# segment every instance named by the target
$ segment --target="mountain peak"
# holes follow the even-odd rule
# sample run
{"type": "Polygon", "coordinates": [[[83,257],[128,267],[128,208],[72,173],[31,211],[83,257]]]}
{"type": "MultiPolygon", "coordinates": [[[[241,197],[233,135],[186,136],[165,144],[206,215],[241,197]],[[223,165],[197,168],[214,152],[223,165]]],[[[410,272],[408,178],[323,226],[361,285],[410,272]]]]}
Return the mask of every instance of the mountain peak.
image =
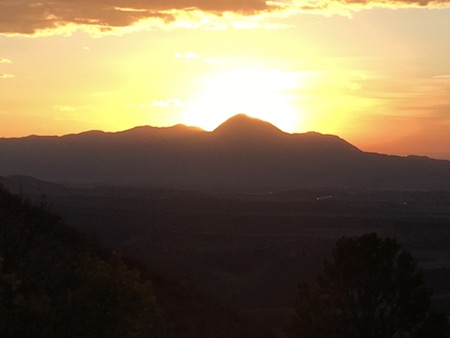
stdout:
{"type": "Polygon", "coordinates": [[[227,120],[214,130],[213,133],[219,135],[224,135],[234,137],[241,137],[249,135],[254,136],[259,135],[267,137],[267,136],[272,135],[284,133],[278,128],[268,122],[242,114],[237,114],[227,120]]]}

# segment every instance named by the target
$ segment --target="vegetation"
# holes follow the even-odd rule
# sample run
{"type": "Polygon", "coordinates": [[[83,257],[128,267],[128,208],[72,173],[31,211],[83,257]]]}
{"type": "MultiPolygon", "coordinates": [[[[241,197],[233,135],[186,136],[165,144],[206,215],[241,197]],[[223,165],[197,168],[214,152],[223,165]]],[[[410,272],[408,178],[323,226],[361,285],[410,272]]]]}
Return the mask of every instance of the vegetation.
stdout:
{"type": "Polygon", "coordinates": [[[448,320],[445,316],[435,313],[430,306],[430,292],[425,285],[412,256],[403,250],[396,240],[387,238],[382,239],[373,233],[356,238],[343,238],[338,240],[332,254],[332,260],[324,262],[323,273],[319,274],[316,287],[312,288],[306,283],[300,285],[296,309],[297,315],[293,330],[293,336],[314,338],[319,337],[373,338],[408,337],[450,337],[448,320]]]}
{"type": "MultiPolygon", "coordinates": [[[[64,224],[58,217],[49,212],[45,203],[35,207],[0,190],[0,337],[79,337],[142,337],[153,335],[164,337],[282,337],[292,319],[292,300],[299,280],[312,284],[324,258],[328,256],[337,237],[375,231],[379,234],[393,234],[415,255],[431,247],[448,253],[448,193],[333,193],[333,198],[322,200],[315,199],[330,192],[295,192],[234,198],[220,194],[213,196],[191,192],[99,187],[90,189],[46,190],[39,188],[32,194],[24,190],[23,195],[37,201],[44,190],[53,209],[62,214],[67,222],[83,232],[93,234],[105,245],[123,252],[124,258],[101,249],[64,224]],[[138,265],[140,273],[129,269],[138,265]],[[151,287],[143,278],[152,279],[151,287]],[[155,296],[160,307],[155,306],[155,296]]],[[[304,337],[357,337],[337,328],[337,310],[328,310],[334,304],[321,294],[318,281],[316,287],[303,285],[297,310],[302,316],[298,315],[293,335],[304,337]],[[319,300],[308,302],[314,296],[319,300]]],[[[429,305],[430,296],[411,258],[412,271],[420,286],[415,294],[423,296],[417,307],[424,310],[415,323],[419,323],[414,332],[403,332],[404,337],[446,337],[447,318],[434,314],[429,305]]],[[[427,282],[436,291],[432,301],[443,310],[448,310],[447,302],[449,269],[430,269],[425,270],[427,282]]],[[[359,264],[357,258],[347,265],[357,270],[371,265],[359,264]]],[[[440,255],[431,266],[445,266],[444,255],[440,255]]],[[[380,279],[388,269],[378,270],[370,276],[380,279]]],[[[402,252],[399,248],[393,262],[395,267],[402,252]]],[[[354,250],[350,257],[364,256],[354,250]]],[[[327,265],[335,265],[334,257],[327,265]]],[[[351,243],[360,240],[347,238],[351,243]]]]}
{"type": "Polygon", "coordinates": [[[61,219],[48,211],[45,203],[35,206],[21,200],[0,187],[0,337],[148,337],[155,334],[158,317],[158,309],[151,285],[140,278],[139,272],[129,269],[123,262],[118,254],[106,254],[79,234],[64,225],[61,219]]]}

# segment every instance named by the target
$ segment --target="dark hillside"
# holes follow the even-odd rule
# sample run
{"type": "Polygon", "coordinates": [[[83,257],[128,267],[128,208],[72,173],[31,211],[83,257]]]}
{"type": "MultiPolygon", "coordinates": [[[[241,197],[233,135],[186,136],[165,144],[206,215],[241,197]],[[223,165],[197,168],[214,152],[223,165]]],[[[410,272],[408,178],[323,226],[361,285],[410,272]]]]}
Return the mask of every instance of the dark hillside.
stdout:
{"type": "Polygon", "coordinates": [[[357,236],[369,232],[396,238],[416,257],[430,287],[434,290],[433,301],[441,310],[450,311],[448,278],[450,231],[450,192],[392,191],[313,190],[259,191],[248,193],[214,193],[169,189],[114,187],[110,186],[64,187],[23,177],[2,178],[16,193],[22,185],[22,194],[38,200],[45,193],[49,204],[78,230],[97,236],[103,246],[118,249],[144,266],[150,271],[157,298],[178,336],[214,337],[213,332],[221,332],[223,337],[261,337],[262,331],[269,337],[279,337],[279,333],[292,316],[296,287],[300,281],[310,282],[329,253],[335,240],[342,236],[357,236]]]}
{"type": "Polygon", "coordinates": [[[146,337],[157,332],[158,310],[151,285],[140,279],[138,271],[128,269],[117,254],[109,255],[66,226],[59,217],[49,212],[45,204],[34,206],[12,195],[0,186],[0,337],[146,337]]]}
{"type": "MultiPolygon", "coordinates": [[[[31,197],[33,201],[42,201],[44,195],[51,201],[54,197],[70,201],[76,205],[78,193],[86,190],[72,189],[27,177],[16,177],[0,178],[0,337],[4,338],[15,337],[106,337],[196,337],[274,337],[270,333],[251,326],[246,319],[218,303],[192,287],[158,274],[146,267],[134,257],[126,256],[122,259],[117,253],[109,254],[109,250],[100,247],[79,232],[65,225],[59,216],[50,212],[46,201],[37,207],[7,192],[1,185],[8,186],[11,190],[31,197]]],[[[84,200],[89,204],[99,195],[97,191],[84,200]]],[[[133,221],[133,212],[127,216],[133,221]]],[[[125,196],[129,193],[122,189],[125,196]]]]}

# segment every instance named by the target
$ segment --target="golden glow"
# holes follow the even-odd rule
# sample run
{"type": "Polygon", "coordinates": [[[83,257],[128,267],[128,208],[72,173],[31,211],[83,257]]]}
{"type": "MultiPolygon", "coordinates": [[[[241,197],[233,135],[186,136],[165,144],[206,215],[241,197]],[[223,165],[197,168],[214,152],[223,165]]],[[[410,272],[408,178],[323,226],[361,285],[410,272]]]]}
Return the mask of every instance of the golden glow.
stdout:
{"type": "MultiPolygon", "coordinates": [[[[32,134],[45,135],[60,135],[95,129],[110,131],[124,130],[139,125],[167,127],[182,123],[212,130],[231,116],[242,113],[267,121],[288,132],[314,131],[338,135],[362,149],[391,153],[445,154],[449,158],[450,140],[448,133],[450,121],[449,86],[450,71],[448,62],[450,55],[448,9],[394,11],[382,9],[354,12],[350,17],[293,14],[287,18],[281,10],[268,13],[244,11],[254,5],[260,6],[263,2],[251,1],[243,5],[237,2],[212,1],[204,6],[218,11],[210,14],[195,9],[177,10],[168,5],[161,15],[124,2],[112,12],[103,6],[94,6],[88,12],[74,5],[76,23],[58,22],[61,15],[46,12],[45,8],[24,6],[25,12],[11,5],[9,16],[16,19],[1,27],[8,37],[0,35],[0,137],[18,137],[32,134]],[[239,14],[221,10],[239,8],[239,14]],[[28,34],[34,38],[24,39],[16,34],[28,34]],[[419,26],[410,22],[422,22],[419,26]]],[[[281,5],[287,12],[289,0],[281,5]]]]}
{"type": "Polygon", "coordinates": [[[251,69],[250,68],[230,70],[210,78],[206,82],[206,88],[200,97],[193,102],[183,115],[183,124],[194,125],[210,131],[232,116],[241,113],[270,122],[279,128],[287,132],[294,132],[301,121],[301,111],[291,105],[290,98],[286,90],[295,86],[298,78],[295,73],[291,73],[274,70],[251,69]]]}

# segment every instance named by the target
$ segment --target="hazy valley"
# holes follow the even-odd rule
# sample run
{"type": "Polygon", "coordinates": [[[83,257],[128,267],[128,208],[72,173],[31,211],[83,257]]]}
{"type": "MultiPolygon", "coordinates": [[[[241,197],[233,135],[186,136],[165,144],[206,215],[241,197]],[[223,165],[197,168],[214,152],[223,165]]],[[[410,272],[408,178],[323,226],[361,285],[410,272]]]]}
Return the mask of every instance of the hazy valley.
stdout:
{"type": "MultiPolygon", "coordinates": [[[[156,281],[163,302],[180,333],[192,330],[205,337],[211,334],[203,319],[212,317],[220,331],[225,329],[235,315],[260,335],[279,336],[294,314],[297,283],[314,279],[337,238],[373,232],[395,238],[416,257],[428,283],[435,291],[433,301],[441,310],[450,311],[450,162],[418,157],[401,157],[364,153],[338,137],[313,133],[288,135],[267,123],[237,115],[211,133],[182,126],[163,129],[143,127],[116,134],[96,132],[60,137],[34,137],[0,140],[0,183],[16,194],[40,203],[43,199],[74,228],[98,238],[105,247],[117,249],[146,268],[156,281]],[[234,314],[221,320],[214,317],[210,303],[234,314]],[[199,305],[186,311],[182,306],[199,305]],[[194,299],[185,299],[186,294],[195,295],[194,299]],[[176,287],[167,287],[176,281],[176,287]]],[[[223,336],[234,336],[231,327],[223,336]]]]}

